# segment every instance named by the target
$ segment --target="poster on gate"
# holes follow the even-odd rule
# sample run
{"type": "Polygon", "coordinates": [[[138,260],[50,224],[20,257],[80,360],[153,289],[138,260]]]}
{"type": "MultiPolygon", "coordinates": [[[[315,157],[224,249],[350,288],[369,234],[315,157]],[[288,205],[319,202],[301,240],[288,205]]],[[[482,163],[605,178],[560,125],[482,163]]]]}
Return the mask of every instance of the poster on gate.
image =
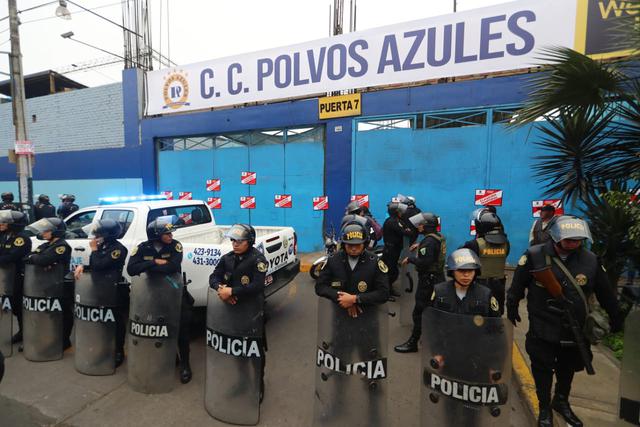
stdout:
{"type": "Polygon", "coordinates": [[[242,172],[241,173],[241,183],[243,184],[252,185],[256,185],[257,181],[257,173],[255,172],[244,171],[242,172]]]}
{"type": "Polygon", "coordinates": [[[503,191],[496,189],[476,189],[475,192],[475,206],[502,206],[503,198],[503,191]]]}
{"type": "Polygon", "coordinates": [[[476,234],[476,228],[474,220],[472,218],[470,225],[470,235],[475,236],[476,234]]]}
{"type": "Polygon", "coordinates": [[[327,210],[329,207],[329,200],[328,196],[319,196],[317,197],[313,197],[313,209],[314,211],[327,210]]]}
{"type": "Polygon", "coordinates": [[[289,193],[289,195],[284,195],[276,194],[274,197],[274,206],[277,208],[292,208],[292,197],[289,193]]]}
{"type": "Polygon", "coordinates": [[[173,192],[171,191],[162,191],[161,194],[165,196],[166,200],[173,200],[173,192]]]}
{"type": "Polygon", "coordinates": [[[220,191],[221,187],[221,180],[219,179],[210,179],[206,181],[206,191],[220,191]]]}
{"type": "Polygon", "coordinates": [[[439,233],[442,231],[441,221],[441,217],[437,216],[439,217],[437,217],[438,223],[436,231],[439,233]]]}
{"type": "Polygon", "coordinates": [[[209,197],[211,198],[207,198],[207,204],[210,209],[221,209],[222,205],[220,204],[222,203],[221,200],[223,200],[219,197],[209,197]]]}
{"type": "Polygon", "coordinates": [[[256,207],[256,203],[255,196],[241,196],[240,199],[240,208],[243,209],[255,209],[256,207]]]}
{"type": "Polygon", "coordinates": [[[564,215],[564,211],[561,199],[550,199],[546,200],[536,200],[532,201],[532,215],[535,219],[540,217],[540,211],[543,206],[548,205],[552,205],[556,208],[555,213],[557,215],[564,215]]]}
{"type": "Polygon", "coordinates": [[[179,192],[179,200],[192,200],[192,192],[179,192]]]}
{"type": "Polygon", "coordinates": [[[360,207],[364,207],[369,208],[369,195],[367,194],[359,194],[355,195],[352,195],[350,200],[352,201],[356,201],[360,207]]]}

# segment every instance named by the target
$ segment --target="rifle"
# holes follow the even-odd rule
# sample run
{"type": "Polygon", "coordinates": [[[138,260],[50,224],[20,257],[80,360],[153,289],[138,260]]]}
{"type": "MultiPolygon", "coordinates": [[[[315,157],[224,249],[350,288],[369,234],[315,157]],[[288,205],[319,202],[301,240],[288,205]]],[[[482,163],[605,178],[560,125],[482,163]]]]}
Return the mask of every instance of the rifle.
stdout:
{"type": "Polygon", "coordinates": [[[550,267],[540,270],[531,273],[537,282],[542,284],[545,288],[555,299],[561,303],[561,311],[565,316],[569,323],[569,325],[579,351],[580,356],[585,366],[586,371],[588,375],[594,375],[595,371],[589,357],[588,347],[581,329],[573,313],[571,301],[567,299],[562,290],[562,287],[553,273],[550,267]]]}

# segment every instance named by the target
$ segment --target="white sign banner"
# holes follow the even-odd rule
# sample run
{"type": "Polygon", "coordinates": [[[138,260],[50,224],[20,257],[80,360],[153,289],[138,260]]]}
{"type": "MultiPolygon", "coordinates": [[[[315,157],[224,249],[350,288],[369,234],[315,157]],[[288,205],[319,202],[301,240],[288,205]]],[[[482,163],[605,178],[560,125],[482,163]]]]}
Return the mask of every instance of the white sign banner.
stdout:
{"type": "Polygon", "coordinates": [[[341,35],[310,42],[147,73],[148,115],[167,114],[246,103],[306,96],[340,90],[423,81],[445,77],[479,74],[525,68],[539,64],[540,48],[552,46],[574,47],[577,0],[522,0],[489,7],[341,35]]]}

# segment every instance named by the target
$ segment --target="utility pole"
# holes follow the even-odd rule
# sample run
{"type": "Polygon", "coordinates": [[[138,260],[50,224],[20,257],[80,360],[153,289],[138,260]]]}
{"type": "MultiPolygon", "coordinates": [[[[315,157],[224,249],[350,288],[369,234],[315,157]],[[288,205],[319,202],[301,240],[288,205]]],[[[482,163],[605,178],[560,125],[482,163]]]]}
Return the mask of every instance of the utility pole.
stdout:
{"type": "Polygon", "coordinates": [[[453,0],[453,11],[454,13],[457,12],[457,0],[453,0]]]}
{"type": "MultiPolygon", "coordinates": [[[[10,55],[11,93],[12,99],[13,119],[15,128],[16,142],[28,141],[25,119],[25,95],[24,80],[23,76],[19,32],[19,24],[16,0],[8,0],[11,49],[10,55]]],[[[23,210],[30,212],[33,204],[32,177],[32,166],[30,154],[22,154],[16,153],[17,176],[19,183],[19,199],[23,210]]]]}

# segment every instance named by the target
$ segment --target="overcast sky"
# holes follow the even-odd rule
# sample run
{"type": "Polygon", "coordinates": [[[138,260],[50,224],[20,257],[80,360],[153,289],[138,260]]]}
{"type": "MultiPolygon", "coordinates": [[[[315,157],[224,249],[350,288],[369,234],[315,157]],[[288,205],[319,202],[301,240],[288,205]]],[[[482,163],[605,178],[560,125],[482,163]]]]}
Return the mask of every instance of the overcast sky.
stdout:
{"type": "MultiPolygon", "coordinates": [[[[148,0],[151,14],[153,47],[181,65],[323,38],[329,36],[329,10],[333,2],[329,0],[148,0]]],[[[19,14],[21,21],[20,31],[24,73],[29,74],[49,69],[68,70],[74,64],[80,64],[109,57],[105,53],[59,37],[63,32],[74,31],[74,38],[123,56],[123,37],[121,29],[69,4],[72,20],[63,20],[55,16],[56,3],[19,14]]],[[[357,29],[361,30],[450,13],[453,9],[453,0],[357,0],[357,29]]],[[[66,74],[71,78],[89,86],[95,86],[120,81],[123,64],[119,64],[66,74]]],[[[73,0],[77,3],[117,22],[122,23],[122,0],[73,0]]],[[[458,0],[458,10],[467,10],[506,2],[510,0],[458,0]]],[[[10,50],[8,23],[7,19],[0,21],[0,50],[10,50]]],[[[19,10],[24,10],[47,2],[47,0],[17,0],[19,10]]],[[[5,55],[0,55],[0,71],[8,73],[8,63],[5,55]]],[[[349,0],[344,0],[346,9],[344,27],[347,33],[349,26],[349,0]]],[[[6,0],[0,5],[0,19],[8,14],[6,0]]]]}

